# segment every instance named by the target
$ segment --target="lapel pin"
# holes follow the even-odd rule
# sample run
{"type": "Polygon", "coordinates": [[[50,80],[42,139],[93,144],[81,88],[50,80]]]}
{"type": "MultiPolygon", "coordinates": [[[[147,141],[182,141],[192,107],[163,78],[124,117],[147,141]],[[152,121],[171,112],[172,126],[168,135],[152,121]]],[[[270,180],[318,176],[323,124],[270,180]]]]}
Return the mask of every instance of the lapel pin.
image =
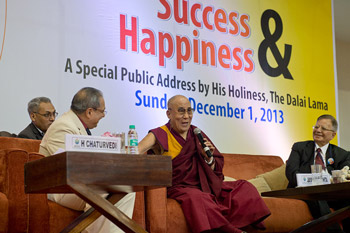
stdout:
{"type": "Polygon", "coordinates": [[[329,158],[327,162],[328,162],[329,165],[332,165],[334,163],[334,159],[333,158],[329,158]]]}

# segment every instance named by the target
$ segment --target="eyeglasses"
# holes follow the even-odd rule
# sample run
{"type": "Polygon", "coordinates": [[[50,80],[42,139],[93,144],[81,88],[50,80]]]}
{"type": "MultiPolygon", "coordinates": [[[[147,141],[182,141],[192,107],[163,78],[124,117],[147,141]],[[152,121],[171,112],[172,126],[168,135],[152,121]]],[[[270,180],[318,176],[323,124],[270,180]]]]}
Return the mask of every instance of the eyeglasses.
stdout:
{"type": "Polygon", "coordinates": [[[92,108],[96,111],[100,111],[99,112],[105,115],[108,113],[106,112],[108,111],[99,109],[95,108],[92,108]]]}
{"type": "Polygon", "coordinates": [[[320,129],[322,131],[329,131],[333,132],[335,131],[331,129],[327,129],[322,126],[316,125],[312,127],[314,128],[312,129],[316,130],[320,129]]]}
{"type": "Polygon", "coordinates": [[[58,116],[58,112],[51,112],[53,113],[48,112],[44,114],[43,114],[36,112],[32,112],[38,114],[46,118],[52,118],[50,117],[56,118],[58,116]]]}
{"type": "MultiPolygon", "coordinates": [[[[184,116],[187,111],[188,115],[193,115],[193,112],[196,111],[192,108],[191,107],[186,109],[181,107],[177,109],[177,112],[181,115],[183,116],[183,114],[184,116]]],[[[170,107],[169,110],[172,110],[170,107]]]]}

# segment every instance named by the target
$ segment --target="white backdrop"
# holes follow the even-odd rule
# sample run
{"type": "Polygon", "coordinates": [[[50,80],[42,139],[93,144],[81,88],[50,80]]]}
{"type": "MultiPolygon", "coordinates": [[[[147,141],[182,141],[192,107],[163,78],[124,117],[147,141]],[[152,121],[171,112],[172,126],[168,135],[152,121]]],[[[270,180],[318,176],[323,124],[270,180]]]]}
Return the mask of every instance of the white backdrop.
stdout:
{"type": "MultiPolygon", "coordinates": [[[[107,115],[92,132],[95,136],[107,132],[128,131],[128,124],[135,124],[140,138],[144,137],[149,129],[165,124],[167,120],[164,103],[174,94],[182,94],[190,98],[196,110],[192,123],[207,133],[222,152],[261,154],[276,154],[287,160],[291,146],[294,141],[310,139],[315,118],[324,113],[336,114],[333,66],[332,27],[317,17],[318,13],[326,16],[325,22],[331,20],[330,1],[324,0],[318,4],[314,13],[318,20],[313,25],[316,32],[318,28],[329,34],[330,41],[324,41],[329,45],[329,50],[322,48],[324,53],[331,52],[327,67],[317,61],[325,58],[305,53],[304,47],[314,43],[294,35],[302,32],[302,25],[295,16],[295,9],[286,7],[299,4],[303,1],[276,4],[274,0],[263,2],[258,0],[240,1],[180,1],[189,5],[188,23],[178,23],[175,19],[175,9],[173,1],[121,1],[114,0],[94,1],[77,0],[73,1],[22,1],[14,0],[8,1],[0,0],[0,42],[5,41],[0,62],[1,96],[1,110],[0,129],[18,134],[30,121],[26,109],[28,101],[34,97],[45,96],[49,97],[60,114],[68,110],[73,96],[81,87],[92,86],[103,91],[106,102],[107,115]],[[282,18],[284,29],[278,48],[283,57],[285,44],[292,44],[293,48],[289,68],[294,76],[292,81],[280,76],[276,78],[269,77],[261,69],[258,58],[258,49],[264,37],[259,23],[264,10],[274,8],[282,18]],[[215,24],[215,12],[237,15],[238,35],[233,35],[228,32],[220,32],[218,28],[235,29],[233,22],[215,24]],[[126,19],[125,29],[132,30],[132,17],[137,21],[136,40],[137,51],[132,51],[132,37],[125,36],[127,49],[123,49],[121,40],[123,36],[121,19],[124,14],[126,19]],[[195,43],[210,42],[214,46],[215,56],[215,64],[204,64],[204,51],[195,52],[195,43]],[[168,58],[164,58],[165,66],[161,65],[161,49],[167,50],[168,43],[160,47],[161,35],[169,35],[174,43],[174,53],[168,58]],[[324,87],[332,90],[324,94],[314,94],[311,84],[315,82],[307,72],[314,73],[318,80],[324,79],[331,84],[324,87]],[[231,58],[221,60],[231,68],[224,68],[219,57],[219,49],[225,47],[230,48],[231,58]],[[145,53],[141,47],[144,42],[148,50],[150,34],[154,35],[155,55],[145,53]],[[213,11],[208,14],[208,23],[214,26],[212,30],[207,29],[202,18],[205,7],[212,7],[213,11]],[[195,18],[203,23],[201,27],[197,27],[191,18],[191,9],[194,4],[199,4],[200,10],[196,11],[195,18]],[[190,48],[188,61],[177,62],[180,51],[176,49],[180,47],[183,54],[190,48]],[[277,103],[271,95],[271,91],[285,97],[285,103],[277,103]],[[166,13],[166,3],[170,5],[171,14],[168,20],[161,19],[158,15],[166,13]],[[148,77],[148,81],[139,83],[128,79],[137,76],[136,71],[142,77],[148,77]],[[312,108],[313,101],[327,104],[327,108],[312,108]],[[167,79],[180,81],[179,86],[167,86],[167,79]],[[323,71],[318,66],[330,70],[331,75],[319,76],[323,71]],[[307,67],[302,59],[313,59],[314,63],[307,67]],[[153,104],[160,103],[158,107],[150,105],[148,99],[157,101],[153,104]],[[304,100],[307,106],[299,106],[299,99],[304,100]],[[256,97],[247,98],[248,92],[255,93],[256,97]],[[204,84],[208,87],[208,93],[202,90],[204,84]],[[99,77],[110,73],[112,78],[99,77]],[[187,39],[190,47],[180,41],[187,39]],[[230,94],[229,88],[234,89],[235,95],[230,94]],[[91,72],[84,76],[84,69],[91,72]],[[199,62],[194,62],[198,53],[199,62]],[[242,65],[236,70],[232,67],[242,65]],[[293,105],[292,100],[298,103],[293,105]],[[148,29],[147,33],[142,29],[148,29]]],[[[310,11],[312,4],[306,2],[305,11],[310,11]]],[[[265,56],[271,57],[269,50],[265,56]]],[[[274,26],[270,26],[272,34],[274,26]]]]}

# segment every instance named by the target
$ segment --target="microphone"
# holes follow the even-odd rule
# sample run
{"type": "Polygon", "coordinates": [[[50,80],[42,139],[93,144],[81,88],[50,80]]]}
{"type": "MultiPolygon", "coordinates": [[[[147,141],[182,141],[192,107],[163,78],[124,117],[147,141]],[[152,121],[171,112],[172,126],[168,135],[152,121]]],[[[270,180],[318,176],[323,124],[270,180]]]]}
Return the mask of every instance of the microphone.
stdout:
{"type": "Polygon", "coordinates": [[[205,152],[208,157],[210,158],[212,157],[212,153],[210,151],[209,147],[208,147],[204,144],[204,140],[202,134],[201,135],[201,130],[199,128],[195,128],[194,131],[194,133],[198,138],[201,144],[201,145],[205,152]]]}

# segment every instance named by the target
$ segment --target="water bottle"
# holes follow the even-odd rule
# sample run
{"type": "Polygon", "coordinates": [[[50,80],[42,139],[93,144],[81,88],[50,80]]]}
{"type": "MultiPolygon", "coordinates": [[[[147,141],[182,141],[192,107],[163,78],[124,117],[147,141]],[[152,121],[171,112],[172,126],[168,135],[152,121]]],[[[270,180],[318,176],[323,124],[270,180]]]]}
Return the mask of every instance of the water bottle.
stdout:
{"type": "Polygon", "coordinates": [[[128,153],[131,154],[138,154],[138,137],[137,133],[135,129],[135,125],[131,125],[129,126],[128,137],[128,153]]]}

